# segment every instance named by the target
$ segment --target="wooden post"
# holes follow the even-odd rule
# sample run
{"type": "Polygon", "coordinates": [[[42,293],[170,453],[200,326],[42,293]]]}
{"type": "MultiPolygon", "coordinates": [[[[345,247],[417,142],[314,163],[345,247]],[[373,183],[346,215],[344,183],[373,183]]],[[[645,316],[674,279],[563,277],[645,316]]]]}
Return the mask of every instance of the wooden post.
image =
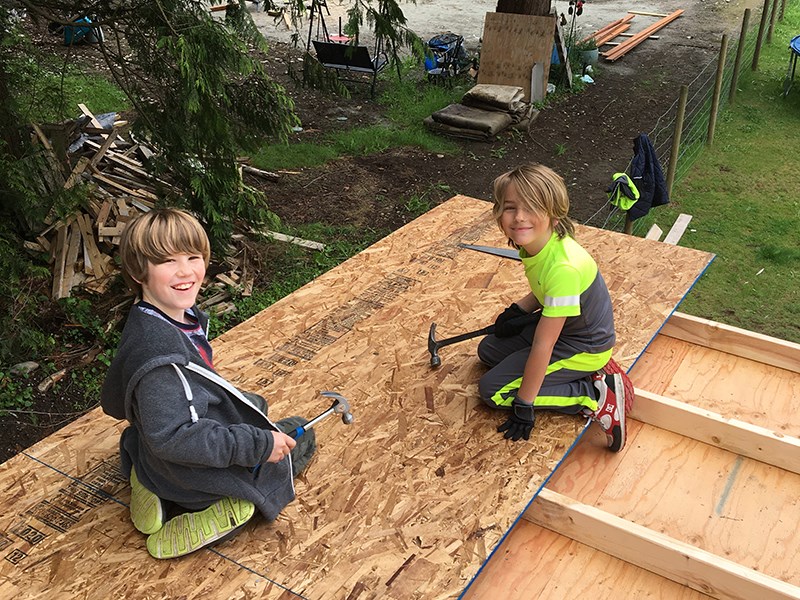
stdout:
{"type": "Polygon", "coordinates": [[[632,234],[633,228],[633,220],[631,220],[629,215],[627,211],[626,212],[626,216],[623,233],[630,235],[632,234]]]}
{"type": "Polygon", "coordinates": [[[740,35],[732,74],[731,85],[729,92],[729,101],[732,105],[734,101],[738,84],[738,77],[748,29],[751,9],[747,8],[744,13],[740,35]]]}
{"type": "Polygon", "coordinates": [[[786,0],[781,0],[781,4],[780,11],[778,18],[779,22],[783,21],[786,3],[786,0]]]}
{"type": "Polygon", "coordinates": [[[767,43],[771,45],[772,40],[777,11],[779,7],[778,4],[778,0],[773,0],[771,13],[770,14],[770,18],[767,36],[767,43]]]}
{"type": "Polygon", "coordinates": [[[761,18],[752,63],[752,70],[756,71],[758,67],[758,63],[765,30],[766,26],[770,3],[770,0],[764,0],[764,6],[762,10],[761,18]]]}
{"type": "Polygon", "coordinates": [[[718,112],[725,66],[728,41],[728,35],[724,34],[722,38],[719,54],[714,90],[710,111],[707,137],[706,146],[712,146],[718,112]]]}
{"type": "Polygon", "coordinates": [[[688,95],[688,85],[682,85],[680,89],[680,93],[673,135],[672,145],[667,175],[667,196],[671,197],[680,146],[680,142],[688,95]]]}

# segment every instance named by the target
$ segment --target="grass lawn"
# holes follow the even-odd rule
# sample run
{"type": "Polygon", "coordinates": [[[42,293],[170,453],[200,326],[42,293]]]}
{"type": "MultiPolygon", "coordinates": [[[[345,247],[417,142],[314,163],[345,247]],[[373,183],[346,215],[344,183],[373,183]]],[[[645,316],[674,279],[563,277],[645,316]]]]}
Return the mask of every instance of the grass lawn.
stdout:
{"type": "Polygon", "coordinates": [[[679,244],[716,253],[716,259],[679,308],[685,312],[790,341],[800,342],[800,143],[800,73],[787,98],[782,95],[789,57],[788,43],[793,36],[800,34],[800,5],[793,3],[786,10],[783,22],[776,23],[772,45],[764,45],[757,73],[748,69],[741,74],[735,103],[718,120],[713,147],[708,148],[673,189],[672,205],[654,210],[653,220],[666,232],[680,212],[694,217],[679,244]]]}

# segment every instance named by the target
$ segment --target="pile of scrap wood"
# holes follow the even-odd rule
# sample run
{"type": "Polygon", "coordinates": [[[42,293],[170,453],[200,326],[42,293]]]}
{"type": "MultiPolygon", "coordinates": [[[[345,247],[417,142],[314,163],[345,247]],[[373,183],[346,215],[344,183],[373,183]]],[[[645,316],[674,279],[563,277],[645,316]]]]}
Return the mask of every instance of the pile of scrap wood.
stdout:
{"type": "MultiPolygon", "coordinates": [[[[57,220],[53,217],[48,218],[45,229],[34,240],[24,242],[27,249],[50,254],[53,278],[51,297],[55,300],[68,297],[77,285],[93,293],[104,293],[119,272],[116,256],[122,232],[128,222],[136,216],[153,208],[160,195],[178,192],[168,176],[158,178],[148,173],[144,162],[154,155],[154,150],[143,143],[137,143],[125,129],[125,122],[115,121],[115,114],[96,117],[83,105],[79,105],[84,116],[79,119],[55,125],[32,125],[32,135],[47,159],[47,168],[31,183],[44,193],[55,193],[61,189],[69,189],[80,183],[87,185],[87,202],[83,208],[57,220]]],[[[234,288],[246,296],[252,290],[253,278],[248,273],[246,254],[226,258],[227,263],[201,291],[201,295],[211,294],[203,302],[203,307],[221,313],[235,310],[227,288],[234,288]]],[[[242,165],[249,173],[271,179],[277,175],[242,165]]]]}
{"type": "Polygon", "coordinates": [[[478,84],[466,93],[459,104],[452,104],[424,119],[424,124],[432,131],[453,137],[483,141],[493,141],[499,133],[510,127],[526,131],[538,113],[530,103],[525,102],[522,88],[517,86],[486,84],[478,84]]]}

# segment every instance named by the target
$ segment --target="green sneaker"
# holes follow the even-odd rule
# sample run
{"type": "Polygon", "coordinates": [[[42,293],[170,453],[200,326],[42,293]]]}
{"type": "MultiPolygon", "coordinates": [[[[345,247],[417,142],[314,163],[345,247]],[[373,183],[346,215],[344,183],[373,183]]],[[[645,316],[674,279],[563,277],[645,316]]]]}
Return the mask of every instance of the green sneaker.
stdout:
{"type": "Polygon", "coordinates": [[[130,511],[131,519],[136,529],[142,533],[149,535],[158,532],[164,524],[164,509],[160,498],[155,494],[143,486],[138,480],[134,468],[132,468],[130,478],[131,490],[130,511]]]}
{"type": "Polygon", "coordinates": [[[234,498],[223,498],[202,511],[181,514],[171,519],[157,532],[147,538],[147,549],[151,556],[160,559],[166,559],[180,557],[234,536],[242,526],[252,518],[256,509],[252,502],[234,498]]]}

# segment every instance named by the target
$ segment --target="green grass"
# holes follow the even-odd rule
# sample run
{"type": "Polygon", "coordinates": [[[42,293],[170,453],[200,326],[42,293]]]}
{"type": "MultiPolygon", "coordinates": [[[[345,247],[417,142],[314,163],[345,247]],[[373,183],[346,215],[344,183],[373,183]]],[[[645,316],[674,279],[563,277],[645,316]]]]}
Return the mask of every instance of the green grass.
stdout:
{"type": "Polygon", "coordinates": [[[65,65],[54,57],[47,58],[37,61],[30,56],[19,56],[15,58],[22,80],[17,90],[17,100],[27,121],[38,122],[55,122],[80,116],[79,103],[83,103],[95,114],[124,111],[130,107],[128,100],[119,88],[102,76],[81,72],[76,65],[65,65]]]}
{"type": "Polygon", "coordinates": [[[797,192],[800,163],[797,142],[800,129],[800,78],[786,99],[781,96],[789,55],[788,42],[800,29],[800,7],[796,4],[786,10],[784,21],[776,24],[772,45],[763,47],[758,72],[746,71],[742,73],[735,103],[718,120],[713,147],[705,149],[699,159],[673,188],[672,205],[653,211],[653,219],[666,232],[680,212],[691,214],[693,218],[680,244],[714,253],[718,256],[680,307],[685,312],[795,342],[800,342],[800,199],[797,192]]]}
{"type": "Polygon", "coordinates": [[[365,100],[369,102],[377,102],[385,108],[385,122],[332,133],[319,142],[314,144],[291,142],[287,144],[267,144],[251,155],[253,165],[266,170],[289,169],[317,166],[341,156],[361,156],[383,152],[391,148],[413,147],[436,153],[453,154],[458,152],[458,145],[427,130],[422,122],[424,118],[449,104],[459,102],[469,86],[463,85],[444,86],[419,81],[420,69],[408,64],[402,69],[402,77],[399,81],[394,70],[382,75],[387,90],[376,100],[365,100]]]}

